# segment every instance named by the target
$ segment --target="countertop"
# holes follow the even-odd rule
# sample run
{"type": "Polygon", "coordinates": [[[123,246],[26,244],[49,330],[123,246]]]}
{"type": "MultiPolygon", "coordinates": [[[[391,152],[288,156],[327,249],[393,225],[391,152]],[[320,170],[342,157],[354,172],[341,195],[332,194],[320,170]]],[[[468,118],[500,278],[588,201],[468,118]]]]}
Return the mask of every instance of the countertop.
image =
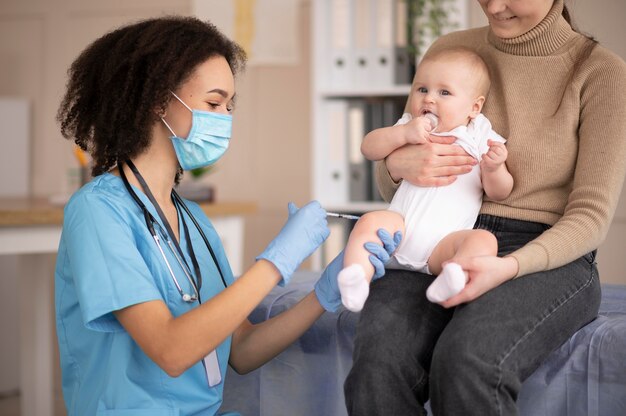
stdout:
{"type": "MultiPolygon", "coordinates": [[[[13,227],[39,225],[61,225],[63,220],[63,206],[58,204],[53,204],[46,198],[18,198],[12,199],[0,198],[0,227],[13,227]]],[[[219,216],[242,215],[256,213],[257,207],[254,202],[238,201],[232,202],[225,202],[205,203],[199,202],[200,206],[209,218],[219,216]]]]}

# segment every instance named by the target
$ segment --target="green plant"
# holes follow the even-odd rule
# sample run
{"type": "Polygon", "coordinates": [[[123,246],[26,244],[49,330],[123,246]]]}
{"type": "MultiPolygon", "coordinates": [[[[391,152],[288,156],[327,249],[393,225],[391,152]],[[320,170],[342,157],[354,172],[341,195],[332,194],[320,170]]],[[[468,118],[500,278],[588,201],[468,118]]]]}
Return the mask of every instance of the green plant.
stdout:
{"type": "Polygon", "coordinates": [[[213,170],[215,170],[215,165],[209,165],[209,166],[193,169],[189,171],[193,179],[197,179],[201,177],[206,174],[210,173],[213,170]]]}
{"type": "Polygon", "coordinates": [[[450,16],[455,10],[454,4],[456,0],[406,0],[407,4],[407,23],[408,45],[409,54],[414,59],[421,56],[425,51],[424,48],[428,46],[434,40],[443,34],[445,29],[454,29],[458,25],[450,19],[450,16]]]}

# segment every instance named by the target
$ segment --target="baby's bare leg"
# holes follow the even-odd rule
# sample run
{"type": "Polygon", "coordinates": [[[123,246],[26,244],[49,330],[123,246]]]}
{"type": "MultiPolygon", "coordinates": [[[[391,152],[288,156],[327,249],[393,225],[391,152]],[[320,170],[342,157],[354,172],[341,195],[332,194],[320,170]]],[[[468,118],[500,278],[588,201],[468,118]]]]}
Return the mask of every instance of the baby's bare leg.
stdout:
{"type": "Polygon", "coordinates": [[[339,273],[338,282],[343,304],[351,311],[360,311],[369,293],[369,285],[374,273],[374,268],[369,259],[370,254],[364,247],[364,243],[380,241],[377,235],[378,229],[383,228],[392,234],[400,230],[404,235],[404,221],[401,215],[392,211],[373,211],[365,214],[359,219],[350,235],[344,254],[344,269],[339,273]]]}
{"type": "Polygon", "coordinates": [[[366,272],[368,283],[374,274],[374,269],[369,260],[370,253],[364,248],[364,244],[368,242],[380,242],[376,232],[380,229],[386,229],[391,235],[400,230],[404,236],[404,219],[398,212],[382,210],[369,212],[365,214],[358,220],[350,234],[344,254],[344,268],[353,264],[360,264],[366,272]]]}
{"type": "Polygon", "coordinates": [[[428,261],[429,270],[434,275],[439,275],[427,290],[427,298],[433,302],[442,302],[459,293],[464,287],[467,280],[467,275],[459,265],[454,262],[454,258],[460,258],[490,255],[497,255],[497,241],[494,235],[484,230],[465,230],[452,233],[444,238],[435,248],[428,261]],[[449,261],[445,266],[441,266],[445,261],[449,261]]]}

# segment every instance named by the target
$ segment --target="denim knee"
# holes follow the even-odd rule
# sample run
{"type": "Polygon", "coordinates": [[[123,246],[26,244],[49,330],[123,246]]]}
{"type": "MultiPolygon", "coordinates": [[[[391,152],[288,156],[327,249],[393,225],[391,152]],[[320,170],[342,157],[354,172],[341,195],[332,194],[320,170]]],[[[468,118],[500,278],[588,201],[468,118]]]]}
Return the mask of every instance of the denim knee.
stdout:
{"type": "Polygon", "coordinates": [[[416,362],[410,355],[406,349],[401,348],[391,353],[383,353],[375,348],[361,348],[359,352],[355,352],[355,360],[352,368],[344,384],[344,392],[348,414],[363,416],[376,416],[388,414],[409,415],[426,415],[423,406],[428,397],[428,375],[416,362]]]}
{"type": "Polygon", "coordinates": [[[489,359],[484,353],[480,344],[468,342],[468,338],[460,334],[447,334],[445,330],[437,344],[432,357],[430,377],[430,398],[433,411],[437,414],[484,414],[485,409],[495,409],[495,397],[489,393],[495,391],[498,387],[498,378],[500,374],[500,370],[493,359],[489,359]],[[493,403],[482,403],[482,401],[490,400],[490,397],[494,397],[493,403]]]}
{"type": "Polygon", "coordinates": [[[388,275],[372,283],[369,297],[361,314],[356,334],[353,356],[353,366],[346,380],[344,388],[348,413],[361,416],[386,414],[411,415],[423,414],[423,403],[427,400],[428,372],[432,348],[439,334],[451,317],[451,311],[447,310],[423,300],[426,289],[434,277],[401,270],[388,270],[388,275]]]}
{"type": "Polygon", "coordinates": [[[493,358],[490,363],[485,355],[484,345],[477,343],[472,343],[468,337],[461,333],[451,333],[451,331],[444,331],[438,341],[433,353],[431,364],[431,381],[436,380],[436,383],[441,385],[444,394],[449,391],[454,384],[478,383],[482,383],[492,376],[497,379],[497,368],[493,358]]]}
{"type": "Polygon", "coordinates": [[[401,351],[396,351],[392,354],[386,353],[379,353],[371,349],[361,349],[360,353],[355,355],[355,359],[353,366],[347,379],[346,384],[355,385],[359,384],[379,386],[394,384],[411,380],[409,384],[414,384],[419,381],[415,379],[415,371],[416,363],[409,358],[401,355],[401,351]]]}

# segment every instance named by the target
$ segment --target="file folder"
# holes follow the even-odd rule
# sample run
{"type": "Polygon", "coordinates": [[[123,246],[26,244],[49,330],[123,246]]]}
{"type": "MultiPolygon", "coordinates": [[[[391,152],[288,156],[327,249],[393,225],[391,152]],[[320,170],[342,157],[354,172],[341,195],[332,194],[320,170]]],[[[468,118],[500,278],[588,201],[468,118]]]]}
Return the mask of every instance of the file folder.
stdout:
{"type": "MultiPolygon", "coordinates": [[[[368,124],[367,129],[371,131],[379,128],[386,127],[384,120],[384,107],[388,100],[382,99],[377,100],[372,100],[368,105],[368,124]]],[[[369,191],[368,200],[373,201],[383,201],[383,199],[378,190],[378,189],[375,177],[375,161],[369,161],[369,175],[368,179],[369,185],[369,191]]]]}
{"type": "Polygon", "coordinates": [[[394,42],[394,8],[395,0],[372,0],[373,4],[372,8],[374,12],[372,22],[373,40],[371,50],[371,85],[386,87],[393,85],[395,81],[394,42]]]}
{"type": "Polygon", "coordinates": [[[347,88],[351,86],[353,78],[353,63],[352,20],[352,15],[351,4],[353,0],[327,0],[328,19],[331,23],[328,39],[330,54],[330,82],[330,86],[336,88],[347,88]]]}
{"type": "Polygon", "coordinates": [[[394,15],[395,32],[394,57],[394,65],[393,82],[398,85],[411,84],[413,76],[415,72],[415,65],[414,58],[409,51],[408,14],[408,6],[406,0],[395,0],[394,15]]]}
{"type": "Polygon", "coordinates": [[[354,86],[361,87],[367,87],[373,83],[374,79],[372,60],[374,59],[373,52],[373,17],[372,10],[373,0],[353,0],[353,10],[352,14],[354,18],[353,23],[353,60],[354,78],[353,76],[354,86]]]}
{"type": "Polygon", "coordinates": [[[365,102],[360,99],[355,100],[351,100],[348,109],[348,148],[349,170],[349,177],[348,181],[349,187],[349,200],[352,202],[360,202],[368,200],[370,187],[369,182],[370,175],[369,168],[369,162],[363,155],[360,149],[363,137],[366,133],[365,128],[365,113],[366,109],[365,102]]]}
{"type": "Polygon", "coordinates": [[[324,195],[323,203],[329,205],[337,205],[344,204],[349,201],[348,188],[348,160],[347,151],[348,123],[347,115],[348,103],[344,100],[331,100],[326,105],[324,116],[325,123],[321,135],[320,133],[319,153],[316,159],[316,170],[318,177],[317,183],[319,187],[316,191],[316,195],[324,195]]]}

